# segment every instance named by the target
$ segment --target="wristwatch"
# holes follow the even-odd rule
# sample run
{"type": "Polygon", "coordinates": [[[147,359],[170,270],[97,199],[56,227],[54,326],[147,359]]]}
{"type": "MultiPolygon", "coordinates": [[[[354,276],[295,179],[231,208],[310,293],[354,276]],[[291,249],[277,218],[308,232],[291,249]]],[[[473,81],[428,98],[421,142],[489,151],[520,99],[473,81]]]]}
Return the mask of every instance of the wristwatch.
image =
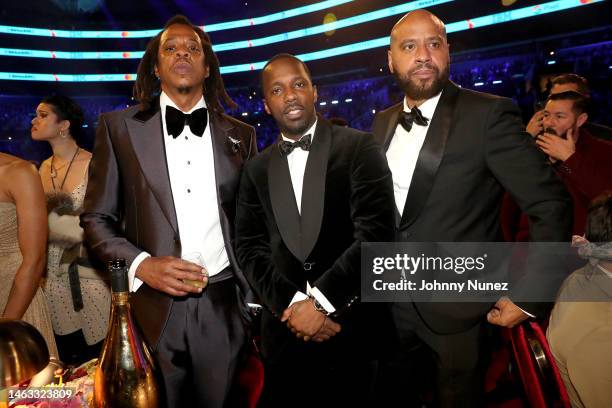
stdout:
{"type": "Polygon", "coordinates": [[[330,313],[324,308],[316,298],[312,297],[310,298],[313,300],[313,304],[316,311],[323,313],[325,316],[329,316],[330,313]]]}

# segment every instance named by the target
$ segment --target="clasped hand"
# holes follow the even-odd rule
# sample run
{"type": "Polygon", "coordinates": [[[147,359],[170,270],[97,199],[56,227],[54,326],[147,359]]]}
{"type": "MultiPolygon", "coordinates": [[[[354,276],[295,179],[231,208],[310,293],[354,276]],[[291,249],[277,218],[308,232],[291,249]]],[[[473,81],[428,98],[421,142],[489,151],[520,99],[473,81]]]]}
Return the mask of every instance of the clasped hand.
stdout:
{"type": "Polygon", "coordinates": [[[281,321],[286,322],[287,326],[298,338],[302,338],[305,341],[310,341],[321,342],[326,341],[337,334],[341,329],[341,325],[335,322],[330,318],[324,314],[316,310],[313,299],[305,299],[305,300],[297,302],[288,307],[282,314],[281,321]]]}

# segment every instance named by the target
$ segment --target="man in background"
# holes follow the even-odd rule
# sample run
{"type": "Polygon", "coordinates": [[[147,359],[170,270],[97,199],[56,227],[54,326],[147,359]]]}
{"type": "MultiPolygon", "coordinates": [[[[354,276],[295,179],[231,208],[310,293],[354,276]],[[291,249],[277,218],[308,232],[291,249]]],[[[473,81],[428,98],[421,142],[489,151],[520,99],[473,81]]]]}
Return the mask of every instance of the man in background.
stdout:
{"type": "MultiPolygon", "coordinates": [[[[571,73],[559,75],[551,80],[552,86],[550,92],[551,95],[558,93],[569,91],[574,91],[582,95],[585,99],[588,105],[590,102],[590,91],[588,82],[584,77],[571,73]]],[[[585,122],[583,125],[584,129],[588,131],[590,135],[605,140],[612,141],[612,128],[591,122],[585,122]]],[[[528,124],[526,130],[531,136],[536,137],[544,131],[544,110],[540,110],[533,115],[528,124]]]]}

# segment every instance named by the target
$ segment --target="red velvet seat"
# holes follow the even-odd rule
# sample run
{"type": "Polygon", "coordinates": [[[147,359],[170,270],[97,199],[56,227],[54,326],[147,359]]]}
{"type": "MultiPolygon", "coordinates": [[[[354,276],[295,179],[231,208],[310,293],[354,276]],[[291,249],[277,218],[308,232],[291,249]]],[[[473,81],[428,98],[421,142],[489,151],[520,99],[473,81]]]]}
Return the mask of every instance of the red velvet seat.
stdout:
{"type": "Polygon", "coordinates": [[[229,399],[228,406],[244,408],[255,408],[263,390],[264,380],[264,369],[259,352],[256,339],[252,339],[246,354],[237,368],[236,376],[232,392],[229,399]]]}
{"type": "Polygon", "coordinates": [[[511,340],[512,353],[522,382],[529,405],[533,408],[570,408],[569,398],[551,352],[543,330],[537,322],[527,321],[512,329],[508,329],[511,340]]]}

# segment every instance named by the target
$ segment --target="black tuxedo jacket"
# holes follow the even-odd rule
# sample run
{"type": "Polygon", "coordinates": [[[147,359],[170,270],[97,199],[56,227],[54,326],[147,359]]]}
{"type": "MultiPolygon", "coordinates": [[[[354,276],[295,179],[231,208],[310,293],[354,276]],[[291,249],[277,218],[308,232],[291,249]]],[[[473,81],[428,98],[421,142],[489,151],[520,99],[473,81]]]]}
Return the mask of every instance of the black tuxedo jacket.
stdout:
{"type": "MultiPolygon", "coordinates": [[[[104,262],[117,258],[125,258],[128,266],[140,252],[145,251],[154,256],[181,256],[181,243],[169,176],[164,144],[159,101],[152,104],[150,109],[144,111],[135,106],[122,111],[106,113],[100,116],[89,174],[89,179],[81,222],[85,232],[85,238],[97,256],[104,262]]],[[[222,113],[209,110],[209,123],[213,145],[215,173],[219,205],[220,220],[227,253],[242,292],[246,294],[248,285],[237,264],[233,248],[236,196],[241,170],[245,161],[257,152],[254,128],[222,113]]],[[[156,346],[170,311],[172,297],[143,284],[131,297],[132,308],[148,342],[152,347],[156,346]]]]}
{"type": "MultiPolygon", "coordinates": [[[[424,144],[419,154],[401,220],[396,225],[396,240],[418,242],[480,242],[503,241],[499,217],[503,194],[506,189],[530,218],[532,241],[554,242],[570,240],[572,217],[571,199],[565,188],[546,161],[544,156],[524,131],[519,111],[509,99],[459,88],[450,80],[443,90],[429,127],[424,144]]],[[[422,317],[434,331],[445,333],[464,330],[481,321],[491,304],[468,304],[420,303],[418,308],[422,317]]],[[[374,119],[373,132],[386,151],[395,132],[399,114],[403,108],[403,102],[378,113],[374,119]]],[[[533,312],[533,305],[521,304],[524,309],[533,312]]]]}
{"type": "Polygon", "coordinates": [[[355,301],[360,289],[360,246],[363,241],[387,241],[393,238],[393,209],[386,203],[393,199],[392,178],[382,150],[371,135],[353,129],[335,126],[319,117],[305,171],[300,215],[296,204],[286,156],[281,156],[277,142],[269,147],[245,166],[240,186],[236,222],[236,251],[240,265],[255,292],[265,305],[262,321],[263,352],[269,359],[291,348],[286,346],[295,341],[295,337],[279,319],[297,291],[306,292],[306,282],[319,289],[335,308],[344,313],[342,332],[320,347],[341,343],[341,338],[348,338],[352,324],[347,322],[359,307],[355,301]]]}

